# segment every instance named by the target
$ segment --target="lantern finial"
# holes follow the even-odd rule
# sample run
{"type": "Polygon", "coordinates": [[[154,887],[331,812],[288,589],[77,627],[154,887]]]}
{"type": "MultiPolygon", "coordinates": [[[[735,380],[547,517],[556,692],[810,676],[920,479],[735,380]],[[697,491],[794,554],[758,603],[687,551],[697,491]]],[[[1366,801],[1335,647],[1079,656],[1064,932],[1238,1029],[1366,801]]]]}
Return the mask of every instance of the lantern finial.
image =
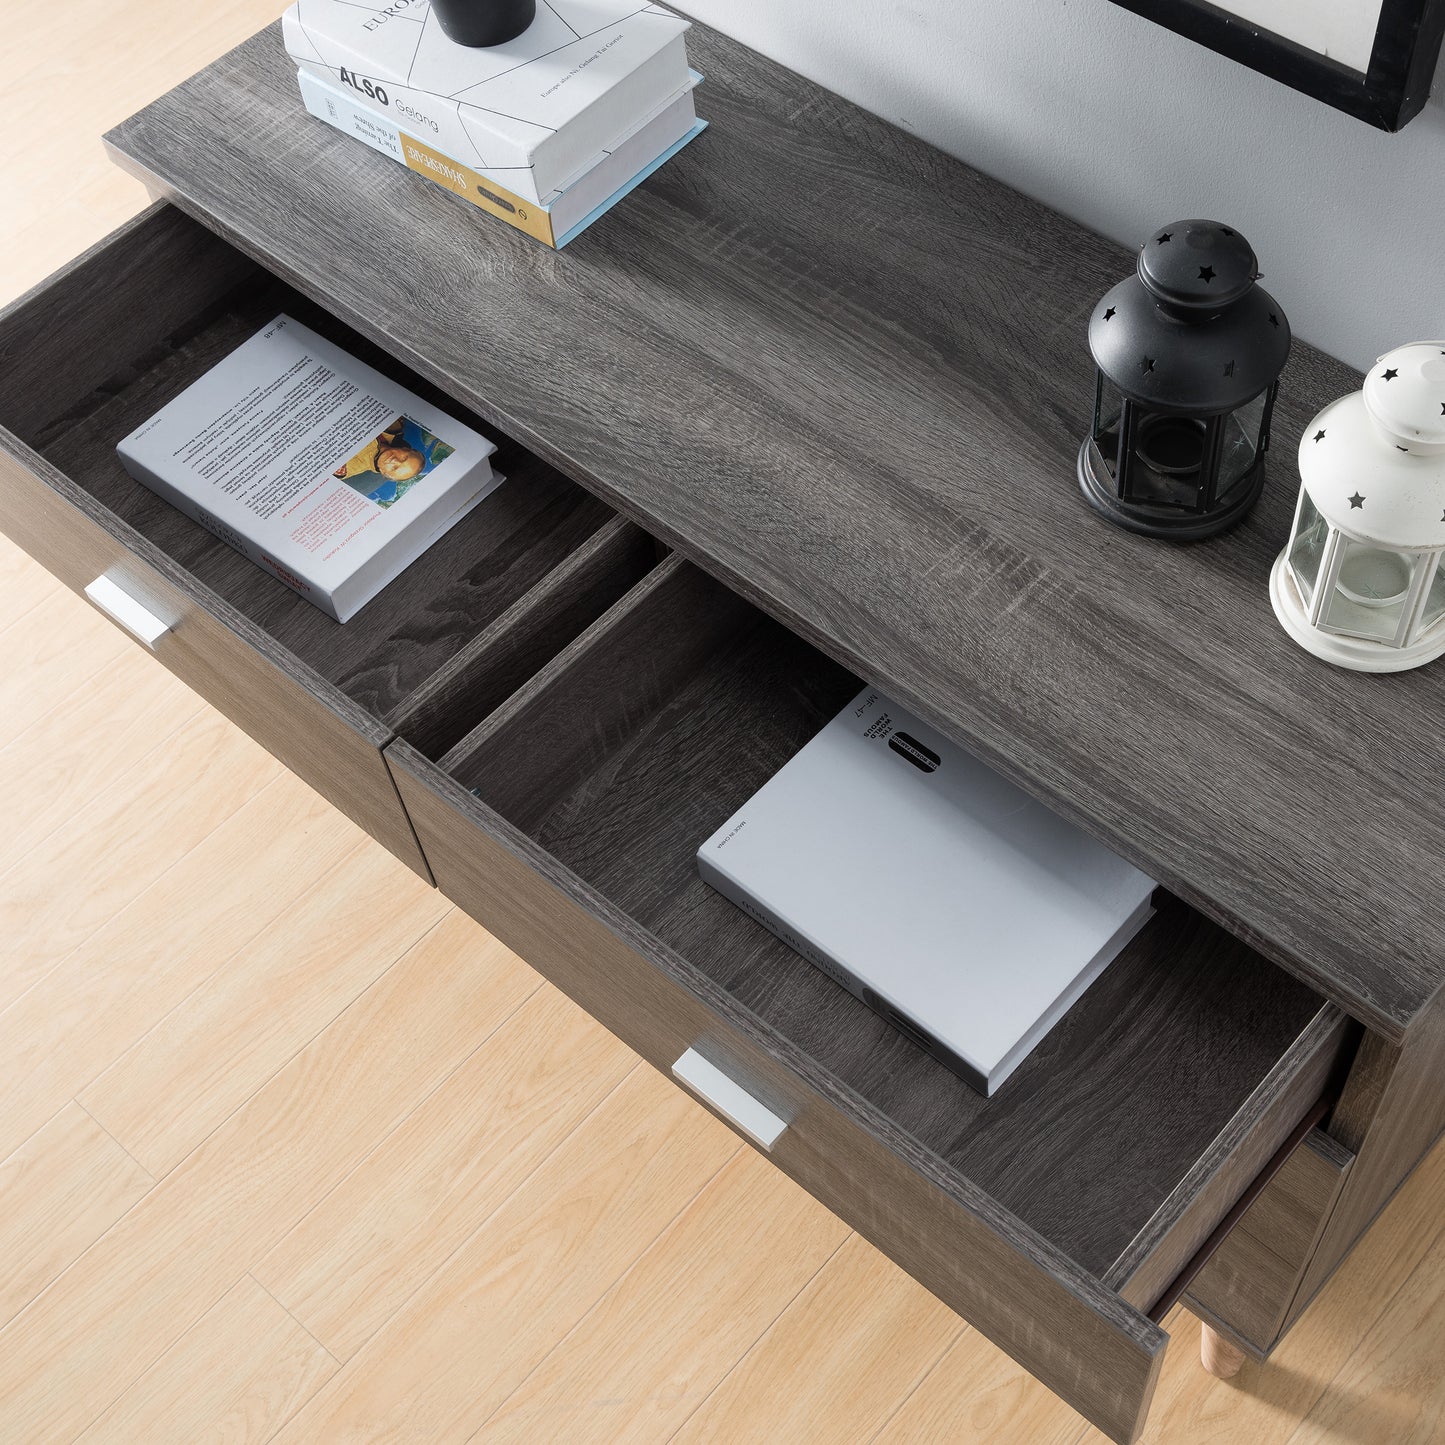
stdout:
{"type": "Polygon", "coordinates": [[[1438,455],[1445,451],[1445,342],[1421,342],[1399,347],[1380,358],[1367,374],[1362,390],[1365,406],[1370,416],[1394,443],[1405,446],[1411,454],[1438,455]]]}
{"type": "Polygon", "coordinates": [[[1158,301],[1187,312],[1208,313],[1237,302],[1250,290],[1259,275],[1256,255],[1247,241],[1235,230],[1215,222],[1198,220],[1179,222],[1154,235],[1139,248],[1137,276],[1158,301]]]}

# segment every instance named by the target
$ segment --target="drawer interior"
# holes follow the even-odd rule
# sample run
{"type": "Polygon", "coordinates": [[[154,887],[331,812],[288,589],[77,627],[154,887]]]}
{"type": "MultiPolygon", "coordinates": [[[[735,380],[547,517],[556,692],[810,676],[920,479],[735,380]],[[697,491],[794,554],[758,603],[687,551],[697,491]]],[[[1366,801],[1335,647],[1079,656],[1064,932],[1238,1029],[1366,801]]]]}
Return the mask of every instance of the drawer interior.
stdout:
{"type": "Polygon", "coordinates": [[[1141,1241],[1160,1233],[1217,1141],[1329,1008],[1314,993],[1181,904],[1165,897],[1155,918],[992,1100],[983,1099],[910,1040],[698,880],[694,850],[853,695],[860,680],[697,570],[675,558],[654,572],[525,686],[443,752],[430,751],[438,766],[719,987],[735,1002],[1111,1288],[1124,1289],[1141,1241]]]}
{"type": "Polygon", "coordinates": [[[1,344],[8,358],[35,352],[33,366],[8,365],[0,422],[135,532],[145,538],[316,674],[384,723],[405,714],[415,694],[466,664],[469,650],[554,573],[590,546],[610,559],[615,587],[594,591],[598,613],[657,562],[657,547],[547,463],[508,440],[346,325],[179,213],[165,207],[54,281],[10,318],[1,344]],[[509,479],[346,624],[337,624],[132,479],[116,460],[115,443],[279,311],[287,312],[498,443],[494,465],[509,479]],[[128,273],[148,266],[146,282],[128,273]]]}
{"type": "Polygon", "coordinates": [[[1287,1088],[1320,1088],[1316,1065],[1334,1039],[1339,1016],[1309,989],[1172,899],[991,1101],[978,1096],[929,1054],[699,881],[694,859],[699,844],[852,696],[861,681],[634,527],[536,456],[500,437],[496,464],[510,479],[347,624],[336,624],[131,479],[115,460],[114,442],[282,309],[485,433],[480,420],[181,213],[160,207],[6,314],[0,331],[0,422],[112,519],[121,540],[136,533],[321,680],[378,718],[462,796],[528,836],[568,878],[621,913],[713,1000],[842,1098],[931,1156],[930,1171],[959,1196],[982,1193],[1134,1308],[1149,1309],[1248,1183],[1229,1174],[1263,1166],[1249,1131],[1287,1088]]]}

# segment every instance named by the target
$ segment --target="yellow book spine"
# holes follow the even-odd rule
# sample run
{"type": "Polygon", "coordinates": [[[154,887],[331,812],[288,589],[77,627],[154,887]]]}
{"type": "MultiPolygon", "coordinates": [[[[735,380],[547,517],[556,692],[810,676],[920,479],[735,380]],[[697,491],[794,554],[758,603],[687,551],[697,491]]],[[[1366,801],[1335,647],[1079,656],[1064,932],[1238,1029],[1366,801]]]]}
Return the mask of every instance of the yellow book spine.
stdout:
{"type": "Polygon", "coordinates": [[[551,216],[543,209],[512,194],[476,172],[404,132],[398,132],[405,161],[410,169],[466,199],[474,206],[556,250],[551,216]]]}

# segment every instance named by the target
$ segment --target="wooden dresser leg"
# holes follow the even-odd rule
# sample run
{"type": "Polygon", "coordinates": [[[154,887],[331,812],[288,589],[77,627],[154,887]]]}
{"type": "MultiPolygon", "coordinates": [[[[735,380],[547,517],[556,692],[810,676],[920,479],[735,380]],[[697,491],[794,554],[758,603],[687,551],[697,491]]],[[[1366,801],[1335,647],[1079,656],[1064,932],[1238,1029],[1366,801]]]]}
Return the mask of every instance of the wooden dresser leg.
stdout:
{"type": "Polygon", "coordinates": [[[1231,1378],[1238,1373],[1246,1358],[1245,1353],[1208,1325],[1201,1324],[1200,1358],[1203,1368],[1212,1375],[1221,1379],[1231,1378]]]}

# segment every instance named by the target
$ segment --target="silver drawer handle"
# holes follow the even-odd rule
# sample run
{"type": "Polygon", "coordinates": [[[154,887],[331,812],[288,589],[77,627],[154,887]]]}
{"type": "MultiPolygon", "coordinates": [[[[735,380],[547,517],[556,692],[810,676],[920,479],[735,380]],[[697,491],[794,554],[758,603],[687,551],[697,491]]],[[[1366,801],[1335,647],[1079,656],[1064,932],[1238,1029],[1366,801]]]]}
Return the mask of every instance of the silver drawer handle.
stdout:
{"type": "Polygon", "coordinates": [[[155,650],[160,639],[171,630],[170,625],[164,622],[104,574],[84,588],[85,595],[95,606],[151,650],[155,650]]]}
{"type": "Polygon", "coordinates": [[[672,1066],[673,1075],[736,1127],[745,1136],[765,1151],[770,1151],[787,1126],[787,1122],[775,1114],[714,1065],[690,1048],[672,1066]]]}

